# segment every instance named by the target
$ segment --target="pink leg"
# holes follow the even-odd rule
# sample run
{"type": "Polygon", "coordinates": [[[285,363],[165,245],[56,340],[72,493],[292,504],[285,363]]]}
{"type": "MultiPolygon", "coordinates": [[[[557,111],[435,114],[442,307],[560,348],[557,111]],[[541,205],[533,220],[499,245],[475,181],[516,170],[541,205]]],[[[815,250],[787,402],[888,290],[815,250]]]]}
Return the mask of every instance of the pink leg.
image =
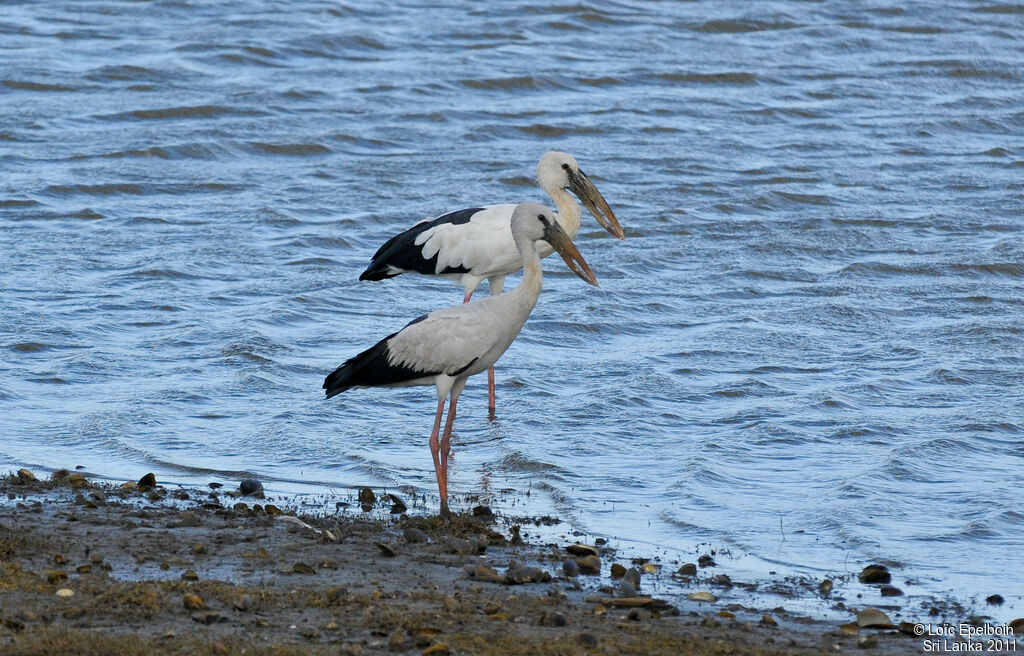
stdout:
{"type": "Polygon", "coordinates": [[[450,443],[454,419],[456,415],[456,406],[458,397],[453,395],[450,402],[444,432],[440,444],[441,469],[443,478],[445,482],[445,487],[447,487],[448,469],[448,460],[451,449],[450,443]]]}
{"type": "Polygon", "coordinates": [[[488,390],[489,400],[488,409],[493,414],[495,410],[496,406],[495,381],[495,377],[494,366],[488,368],[488,390]]]}
{"type": "Polygon", "coordinates": [[[448,509],[447,498],[446,476],[442,475],[444,471],[441,463],[440,454],[440,447],[438,439],[440,430],[441,419],[444,407],[445,400],[441,399],[438,403],[434,424],[429,443],[434,463],[435,471],[438,483],[438,487],[441,500],[441,513],[442,517],[448,517],[450,513],[448,509]]]}

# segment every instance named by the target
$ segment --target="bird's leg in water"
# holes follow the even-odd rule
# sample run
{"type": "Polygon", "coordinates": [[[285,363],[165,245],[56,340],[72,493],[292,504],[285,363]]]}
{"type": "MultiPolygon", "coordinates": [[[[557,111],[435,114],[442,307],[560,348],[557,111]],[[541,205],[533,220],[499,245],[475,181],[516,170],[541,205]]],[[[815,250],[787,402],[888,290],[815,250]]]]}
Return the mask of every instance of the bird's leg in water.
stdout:
{"type": "Polygon", "coordinates": [[[450,513],[448,508],[447,499],[446,481],[443,476],[444,470],[441,463],[440,454],[439,436],[441,420],[445,402],[443,397],[438,403],[434,424],[429,443],[434,463],[435,470],[441,502],[441,516],[447,518],[450,513]]]}
{"type": "Polygon", "coordinates": [[[488,373],[488,408],[491,418],[493,418],[495,414],[496,404],[495,381],[495,377],[494,366],[488,368],[487,375],[488,373]]]}
{"type": "Polygon", "coordinates": [[[453,396],[450,402],[444,432],[440,444],[440,452],[442,476],[447,488],[448,472],[448,460],[451,449],[450,443],[454,420],[456,413],[457,396],[453,396]]]}

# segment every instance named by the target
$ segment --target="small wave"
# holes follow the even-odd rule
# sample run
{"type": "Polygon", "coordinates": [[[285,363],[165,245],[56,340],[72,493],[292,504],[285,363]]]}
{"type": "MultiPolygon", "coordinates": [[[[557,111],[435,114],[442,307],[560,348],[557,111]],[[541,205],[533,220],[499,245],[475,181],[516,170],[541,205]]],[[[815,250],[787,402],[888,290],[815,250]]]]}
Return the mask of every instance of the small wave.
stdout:
{"type": "Polygon", "coordinates": [[[38,201],[27,199],[0,199],[0,207],[31,207],[41,205],[38,201]]]}
{"type": "Polygon", "coordinates": [[[741,33],[765,31],[790,30],[800,26],[796,23],[785,21],[775,22],[744,19],[734,19],[732,20],[711,20],[693,28],[695,31],[707,33],[741,33]]]}
{"type": "Polygon", "coordinates": [[[128,119],[149,120],[191,119],[197,118],[201,119],[218,118],[222,116],[252,116],[264,114],[263,112],[251,109],[244,109],[215,105],[196,105],[144,110],[136,110],[114,114],[98,116],[99,119],[119,121],[128,119]]]}
{"type": "Polygon", "coordinates": [[[1020,4],[998,4],[972,8],[971,11],[977,13],[1004,14],[1024,14],[1024,5],[1020,4]]]}
{"type": "Polygon", "coordinates": [[[319,144],[306,144],[302,143],[294,144],[277,144],[261,142],[250,142],[249,146],[255,150],[262,153],[276,155],[283,155],[304,156],[328,154],[332,152],[329,147],[319,144]]]}
{"type": "Polygon", "coordinates": [[[657,74],[651,77],[657,80],[676,83],[677,82],[701,84],[729,84],[744,85],[757,84],[758,76],[752,73],[742,72],[724,72],[722,73],[667,73],[657,74]]]}
{"type": "Polygon", "coordinates": [[[515,77],[480,79],[468,79],[460,81],[462,85],[472,89],[483,90],[508,90],[513,89],[546,90],[560,88],[567,88],[567,85],[549,79],[532,76],[517,76],[515,77]]]}
{"type": "Polygon", "coordinates": [[[44,344],[36,342],[22,342],[11,345],[9,348],[14,351],[26,353],[31,353],[44,351],[50,349],[51,345],[44,344]]]}
{"type": "Polygon", "coordinates": [[[143,80],[154,81],[162,81],[166,76],[154,70],[134,65],[112,65],[96,69],[86,74],[83,78],[92,81],[139,81],[143,80]]]}
{"type": "Polygon", "coordinates": [[[0,81],[3,86],[14,89],[33,91],[69,92],[74,91],[80,91],[81,87],[74,87],[65,85],[50,83],[42,83],[19,80],[4,79],[0,81]]]}

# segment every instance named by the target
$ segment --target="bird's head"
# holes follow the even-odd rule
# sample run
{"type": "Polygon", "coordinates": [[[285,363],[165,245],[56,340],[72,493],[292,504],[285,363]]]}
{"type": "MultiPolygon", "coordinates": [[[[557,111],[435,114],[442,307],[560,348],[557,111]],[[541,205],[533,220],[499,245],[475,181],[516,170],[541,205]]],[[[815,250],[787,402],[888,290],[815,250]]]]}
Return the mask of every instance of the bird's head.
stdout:
{"type": "Polygon", "coordinates": [[[556,221],[554,212],[545,206],[537,203],[528,202],[519,204],[514,210],[511,221],[513,235],[520,235],[531,241],[543,240],[550,244],[559,254],[573,272],[590,285],[599,286],[595,275],[570,238],[556,221]]]}
{"type": "Polygon", "coordinates": [[[621,239],[625,238],[624,232],[603,196],[590,179],[580,168],[576,159],[567,153],[556,151],[549,151],[542,156],[537,167],[537,183],[550,194],[552,190],[567,189],[577,196],[586,208],[609,233],[621,239]]]}

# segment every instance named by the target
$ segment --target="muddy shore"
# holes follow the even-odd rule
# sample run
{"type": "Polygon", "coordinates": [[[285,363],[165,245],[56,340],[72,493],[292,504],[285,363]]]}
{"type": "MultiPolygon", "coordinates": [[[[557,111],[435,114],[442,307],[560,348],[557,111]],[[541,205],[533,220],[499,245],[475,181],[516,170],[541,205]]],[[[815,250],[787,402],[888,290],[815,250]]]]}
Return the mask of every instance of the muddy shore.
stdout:
{"type": "MultiPolygon", "coordinates": [[[[43,481],[24,471],[0,479],[0,654],[530,654],[713,654],[922,653],[922,640],[904,627],[857,627],[858,613],[868,605],[851,603],[845,622],[793,615],[779,608],[757,608],[717,601],[715,586],[732,585],[722,567],[700,567],[691,575],[680,575],[675,564],[620,558],[608,544],[585,545],[568,552],[573,543],[552,544],[537,540],[530,529],[541,519],[498,516],[483,506],[448,523],[411,512],[389,514],[396,501],[380,491],[337,502],[333,513],[303,514],[283,500],[239,496],[236,491],[96,482],[81,474],[62,471],[43,481]],[[655,592],[674,586],[680,590],[668,602],[655,592]]],[[[792,594],[821,595],[823,590],[797,591],[792,594]]]]}

